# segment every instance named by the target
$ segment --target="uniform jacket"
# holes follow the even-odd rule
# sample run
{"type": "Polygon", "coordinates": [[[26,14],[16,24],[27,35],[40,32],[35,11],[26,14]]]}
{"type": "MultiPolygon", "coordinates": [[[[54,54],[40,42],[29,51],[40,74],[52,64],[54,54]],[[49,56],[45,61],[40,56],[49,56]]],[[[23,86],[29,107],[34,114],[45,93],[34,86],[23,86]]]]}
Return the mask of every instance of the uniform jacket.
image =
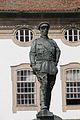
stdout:
{"type": "Polygon", "coordinates": [[[60,50],[58,46],[54,40],[47,38],[43,38],[41,37],[37,39],[32,42],[32,45],[30,51],[30,63],[32,68],[34,72],[38,71],[43,72],[50,74],[57,74],[58,70],[57,68],[57,64],[59,60],[60,54],[60,50]]]}

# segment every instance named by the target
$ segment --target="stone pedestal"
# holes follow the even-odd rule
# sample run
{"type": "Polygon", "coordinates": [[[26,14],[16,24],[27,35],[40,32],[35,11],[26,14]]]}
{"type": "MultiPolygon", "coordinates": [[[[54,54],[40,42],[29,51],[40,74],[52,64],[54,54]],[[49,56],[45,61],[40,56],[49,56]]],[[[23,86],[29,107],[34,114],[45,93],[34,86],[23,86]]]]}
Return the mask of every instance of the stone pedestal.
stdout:
{"type": "Polygon", "coordinates": [[[49,118],[42,118],[40,119],[41,118],[33,119],[34,120],[61,120],[63,119],[57,116],[55,114],[53,118],[47,117],[49,118]]]}
{"type": "Polygon", "coordinates": [[[32,120],[61,120],[63,119],[55,115],[53,115],[53,113],[47,110],[43,110],[45,111],[41,111],[35,116],[38,118],[34,119],[32,120]]]}

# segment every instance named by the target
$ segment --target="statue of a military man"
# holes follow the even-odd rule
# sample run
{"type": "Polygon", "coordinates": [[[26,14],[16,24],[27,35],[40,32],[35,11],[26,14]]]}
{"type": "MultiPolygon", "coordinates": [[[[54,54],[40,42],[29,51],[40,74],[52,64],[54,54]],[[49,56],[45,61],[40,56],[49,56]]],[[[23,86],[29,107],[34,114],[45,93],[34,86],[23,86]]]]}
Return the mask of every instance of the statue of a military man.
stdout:
{"type": "Polygon", "coordinates": [[[41,34],[40,38],[35,39],[32,43],[31,49],[30,52],[30,64],[32,68],[34,73],[37,77],[39,82],[40,82],[40,103],[41,111],[48,110],[49,110],[50,106],[51,94],[52,89],[55,83],[57,73],[58,73],[57,65],[59,60],[60,54],[60,50],[58,46],[54,40],[50,39],[49,40],[48,34],[49,28],[50,26],[48,22],[41,22],[38,27],[38,30],[39,28],[41,34]]]}

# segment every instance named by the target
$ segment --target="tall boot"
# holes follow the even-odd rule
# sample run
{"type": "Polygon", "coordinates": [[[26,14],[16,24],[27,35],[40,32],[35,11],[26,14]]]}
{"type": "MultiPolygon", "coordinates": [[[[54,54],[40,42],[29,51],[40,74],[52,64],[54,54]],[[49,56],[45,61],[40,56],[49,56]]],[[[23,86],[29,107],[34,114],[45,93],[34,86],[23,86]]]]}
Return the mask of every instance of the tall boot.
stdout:
{"type": "Polygon", "coordinates": [[[51,92],[50,88],[47,89],[46,100],[46,104],[48,111],[50,107],[51,97],[51,92]]]}
{"type": "Polygon", "coordinates": [[[40,104],[41,110],[46,109],[47,109],[46,102],[46,89],[41,87],[40,94],[40,104]]]}
{"type": "MultiPolygon", "coordinates": [[[[49,109],[50,101],[49,99],[51,98],[49,97],[48,101],[46,101],[47,93],[46,89],[43,87],[41,87],[40,94],[40,105],[41,109],[40,112],[38,112],[37,116],[36,114],[37,118],[48,117],[52,118],[51,117],[53,118],[53,113],[52,113],[47,109],[49,109]],[[48,104],[46,103],[49,102],[48,104]]],[[[50,96],[51,96],[51,95],[50,94],[50,96]]]]}

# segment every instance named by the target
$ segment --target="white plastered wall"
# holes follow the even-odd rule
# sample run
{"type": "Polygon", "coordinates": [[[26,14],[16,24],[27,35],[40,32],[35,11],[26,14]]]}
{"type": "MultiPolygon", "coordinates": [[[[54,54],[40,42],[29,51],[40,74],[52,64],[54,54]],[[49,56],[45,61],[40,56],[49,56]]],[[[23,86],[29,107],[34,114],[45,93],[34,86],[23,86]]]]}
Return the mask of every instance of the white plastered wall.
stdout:
{"type": "MultiPolygon", "coordinates": [[[[35,118],[37,112],[33,111],[20,111],[16,113],[13,113],[12,110],[12,87],[11,74],[11,70],[10,66],[19,65],[17,64],[25,63],[29,63],[29,53],[30,47],[21,47],[17,45],[10,39],[0,39],[0,120],[19,120],[31,120],[35,118]]],[[[60,40],[55,40],[59,46],[61,50],[61,55],[60,60],[58,65],[58,69],[59,71],[57,76],[56,83],[53,89],[52,94],[51,106],[50,111],[52,111],[54,114],[59,116],[65,119],[80,119],[80,110],[67,110],[66,112],[62,112],[62,93],[61,88],[60,71],[60,65],[69,63],[70,62],[80,62],[80,55],[79,50],[80,52],[80,46],[76,47],[71,47],[66,45],[60,40]]]]}

